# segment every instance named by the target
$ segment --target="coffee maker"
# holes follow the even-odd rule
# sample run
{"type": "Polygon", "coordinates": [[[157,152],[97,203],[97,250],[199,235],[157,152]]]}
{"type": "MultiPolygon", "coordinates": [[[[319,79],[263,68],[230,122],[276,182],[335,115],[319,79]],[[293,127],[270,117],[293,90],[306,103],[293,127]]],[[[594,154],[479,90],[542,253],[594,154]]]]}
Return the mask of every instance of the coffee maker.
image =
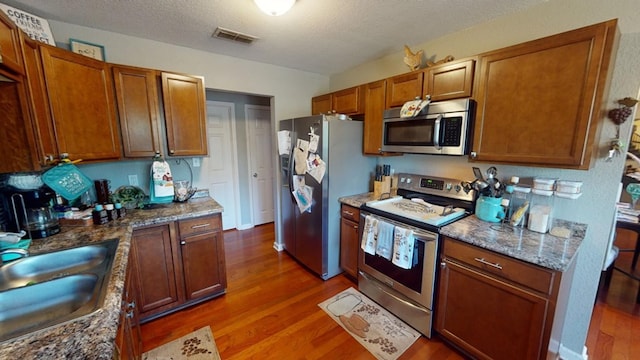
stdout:
{"type": "Polygon", "coordinates": [[[2,191],[2,205],[5,210],[5,215],[7,219],[6,225],[7,231],[16,232],[24,229],[30,235],[32,239],[39,239],[54,235],[60,232],[60,226],[58,218],[54,209],[56,202],[56,193],[51,189],[45,185],[35,189],[20,189],[9,186],[2,191]]]}

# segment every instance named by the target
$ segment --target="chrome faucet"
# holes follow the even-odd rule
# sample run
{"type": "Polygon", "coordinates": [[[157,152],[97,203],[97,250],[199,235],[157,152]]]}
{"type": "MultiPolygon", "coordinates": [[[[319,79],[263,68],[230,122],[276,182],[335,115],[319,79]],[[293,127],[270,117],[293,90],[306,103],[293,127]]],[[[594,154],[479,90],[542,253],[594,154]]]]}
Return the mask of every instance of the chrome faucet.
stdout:
{"type": "Polygon", "coordinates": [[[21,258],[28,257],[29,255],[28,251],[24,249],[16,248],[9,248],[11,249],[7,249],[0,251],[0,266],[1,266],[5,263],[2,259],[2,255],[9,254],[14,254],[21,255],[21,258]]]}

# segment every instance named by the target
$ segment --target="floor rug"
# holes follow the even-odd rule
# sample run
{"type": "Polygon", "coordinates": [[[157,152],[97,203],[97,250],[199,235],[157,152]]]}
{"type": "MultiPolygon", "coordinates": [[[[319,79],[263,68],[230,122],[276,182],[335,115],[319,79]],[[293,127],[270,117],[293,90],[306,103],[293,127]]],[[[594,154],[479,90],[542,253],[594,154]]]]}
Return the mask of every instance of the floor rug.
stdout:
{"type": "Polygon", "coordinates": [[[194,360],[221,360],[210,327],[207,326],[193,332],[173,341],[155,348],[143,354],[142,360],[179,360],[183,359],[194,360]]]}
{"type": "Polygon", "coordinates": [[[415,342],[421,335],[415,330],[384,309],[372,300],[353,288],[349,288],[337,295],[317,305],[322,309],[379,360],[395,360],[415,342]]]}

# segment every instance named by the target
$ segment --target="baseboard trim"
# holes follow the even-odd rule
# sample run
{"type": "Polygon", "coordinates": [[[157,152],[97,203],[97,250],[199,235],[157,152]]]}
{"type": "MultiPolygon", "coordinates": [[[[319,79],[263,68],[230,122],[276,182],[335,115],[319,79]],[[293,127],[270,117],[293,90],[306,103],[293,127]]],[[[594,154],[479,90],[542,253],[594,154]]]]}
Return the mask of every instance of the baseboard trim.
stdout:
{"type": "Polygon", "coordinates": [[[239,230],[246,230],[254,227],[254,225],[252,224],[242,224],[244,225],[237,226],[236,229],[239,230]]]}
{"type": "Polygon", "coordinates": [[[586,345],[583,348],[582,354],[576,352],[565,347],[561,344],[560,343],[559,354],[559,359],[564,360],[588,360],[587,349],[586,345]]]}
{"type": "Polygon", "coordinates": [[[276,242],[274,242],[273,247],[276,251],[280,252],[284,250],[284,248],[283,244],[276,242]]]}

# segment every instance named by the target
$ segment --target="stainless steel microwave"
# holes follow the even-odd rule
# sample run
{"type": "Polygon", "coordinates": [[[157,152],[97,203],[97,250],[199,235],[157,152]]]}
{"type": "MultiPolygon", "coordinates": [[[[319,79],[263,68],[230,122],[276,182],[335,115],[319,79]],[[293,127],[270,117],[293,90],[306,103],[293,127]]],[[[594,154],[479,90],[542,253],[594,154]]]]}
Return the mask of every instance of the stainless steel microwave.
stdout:
{"type": "Polygon", "coordinates": [[[383,138],[382,151],[423,154],[462,155],[468,154],[473,127],[473,119],[475,115],[475,101],[471,99],[457,99],[431,103],[415,116],[411,117],[401,117],[401,108],[385,109],[383,123],[383,138]]]}

